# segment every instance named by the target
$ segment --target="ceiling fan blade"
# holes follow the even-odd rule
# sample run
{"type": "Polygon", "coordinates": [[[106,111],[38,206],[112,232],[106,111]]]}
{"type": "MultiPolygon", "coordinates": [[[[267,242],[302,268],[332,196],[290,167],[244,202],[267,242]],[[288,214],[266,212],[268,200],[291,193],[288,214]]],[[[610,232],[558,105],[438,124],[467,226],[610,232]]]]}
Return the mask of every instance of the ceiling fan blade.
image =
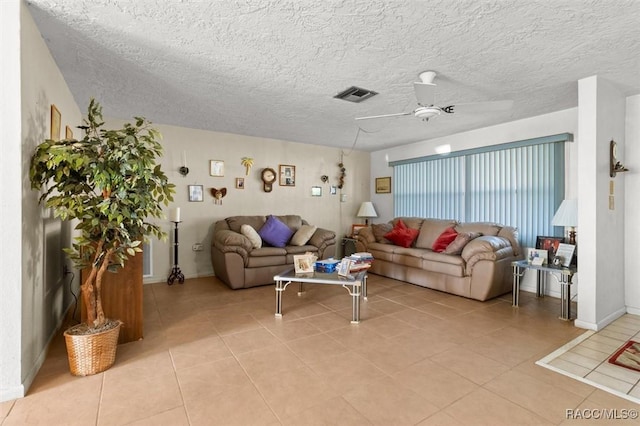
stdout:
{"type": "Polygon", "coordinates": [[[387,114],[374,116],[360,117],[356,117],[355,120],[364,120],[382,118],[393,117],[410,115],[414,113],[415,112],[412,111],[408,112],[399,113],[391,114],[387,114]]]}
{"type": "Polygon", "coordinates": [[[436,85],[432,83],[414,82],[413,84],[416,98],[418,103],[423,106],[429,106],[434,105],[435,99],[435,93],[436,85]]]}
{"type": "Polygon", "coordinates": [[[512,108],[513,104],[513,100],[504,100],[500,101],[479,102],[456,104],[444,107],[441,108],[443,112],[451,114],[453,113],[458,114],[472,114],[498,112],[506,111],[512,108]]]}

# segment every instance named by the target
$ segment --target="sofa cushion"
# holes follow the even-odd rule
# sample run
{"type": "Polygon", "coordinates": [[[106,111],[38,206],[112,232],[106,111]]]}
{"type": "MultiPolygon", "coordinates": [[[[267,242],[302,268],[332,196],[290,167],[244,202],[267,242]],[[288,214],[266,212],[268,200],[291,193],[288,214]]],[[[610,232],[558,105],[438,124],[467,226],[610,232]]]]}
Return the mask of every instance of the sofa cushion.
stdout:
{"type": "Polygon", "coordinates": [[[240,229],[242,234],[248,238],[251,242],[253,249],[257,249],[262,247],[262,240],[260,236],[256,230],[252,226],[247,224],[243,224],[240,229]]]}
{"type": "Polygon", "coordinates": [[[266,221],[258,232],[262,240],[275,247],[285,247],[292,236],[294,232],[285,224],[273,215],[269,215],[266,221]]]}
{"type": "Polygon", "coordinates": [[[472,222],[470,223],[462,223],[455,226],[456,232],[478,232],[486,236],[497,236],[502,226],[498,224],[490,222],[472,222]]]}
{"type": "Polygon", "coordinates": [[[372,224],[371,227],[373,234],[375,238],[375,242],[381,243],[385,243],[389,244],[391,242],[383,236],[393,230],[393,225],[390,223],[385,223],[383,224],[372,224]]]}
{"type": "Polygon", "coordinates": [[[402,220],[398,220],[395,226],[391,231],[384,235],[384,237],[396,245],[407,248],[411,246],[417,237],[419,232],[417,229],[410,228],[406,227],[406,226],[402,220]]]}
{"type": "Polygon", "coordinates": [[[296,232],[291,239],[290,244],[294,246],[302,246],[306,244],[311,238],[317,229],[317,227],[312,225],[302,225],[296,232]]]}
{"type": "Polygon", "coordinates": [[[449,227],[443,231],[433,244],[432,250],[439,253],[444,251],[450,243],[451,243],[455,240],[458,234],[453,227],[449,227]]]}
{"type": "Polygon", "coordinates": [[[420,233],[416,241],[415,246],[419,248],[432,249],[433,246],[437,238],[448,228],[455,226],[456,222],[455,220],[445,219],[424,219],[420,228],[420,233]]]}
{"type": "Polygon", "coordinates": [[[241,227],[243,224],[247,224],[258,230],[262,227],[265,222],[265,216],[234,216],[226,218],[225,220],[230,230],[235,231],[233,232],[241,233],[241,227]]]}
{"type": "Polygon", "coordinates": [[[455,240],[448,245],[443,252],[445,254],[454,255],[458,255],[462,253],[462,251],[468,242],[482,235],[481,233],[473,232],[459,232],[456,237],[455,240]]]}

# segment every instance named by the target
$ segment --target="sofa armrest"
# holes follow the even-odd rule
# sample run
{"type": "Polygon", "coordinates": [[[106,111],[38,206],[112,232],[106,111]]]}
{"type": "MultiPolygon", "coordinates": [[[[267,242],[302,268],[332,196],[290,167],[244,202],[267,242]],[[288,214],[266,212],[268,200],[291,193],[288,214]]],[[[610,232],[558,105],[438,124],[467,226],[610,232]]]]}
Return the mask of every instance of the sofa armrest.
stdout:
{"type": "Polygon", "coordinates": [[[228,230],[219,230],[214,233],[213,239],[213,243],[217,249],[224,253],[231,252],[235,252],[239,254],[246,260],[252,249],[251,241],[245,236],[234,231],[228,230]]]}
{"type": "Polygon", "coordinates": [[[377,242],[376,240],[371,227],[364,227],[359,230],[357,235],[355,236],[356,242],[356,247],[363,247],[363,249],[358,251],[368,251],[367,248],[369,244],[377,242]]]}
{"type": "Polygon", "coordinates": [[[309,244],[317,247],[321,258],[324,251],[328,246],[335,244],[336,240],[336,232],[321,228],[317,228],[308,243],[309,244]]]}
{"type": "Polygon", "coordinates": [[[471,275],[474,265],[478,262],[482,260],[496,261],[505,258],[514,257],[514,251],[509,240],[506,238],[495,236],[481,236],[468,243],[463,250],[461,255],[466,264],[466,271],[467,275],[471,275]]]}

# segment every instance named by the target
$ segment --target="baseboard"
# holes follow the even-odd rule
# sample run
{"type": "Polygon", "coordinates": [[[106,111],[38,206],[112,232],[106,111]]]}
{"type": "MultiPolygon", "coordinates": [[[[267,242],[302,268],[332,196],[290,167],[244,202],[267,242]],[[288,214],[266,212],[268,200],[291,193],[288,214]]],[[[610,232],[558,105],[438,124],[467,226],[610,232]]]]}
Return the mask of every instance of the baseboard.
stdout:
{"type": "Polygon", "coordinates": [[[585,321],[578,318],[574,322],[574,326],[581,328],[597,331],[602,329],[617,319],[624,315],[627,311],[627,307],[623,307],[612,313],[603,319],[599,321],[594,323],[585,321]]]}

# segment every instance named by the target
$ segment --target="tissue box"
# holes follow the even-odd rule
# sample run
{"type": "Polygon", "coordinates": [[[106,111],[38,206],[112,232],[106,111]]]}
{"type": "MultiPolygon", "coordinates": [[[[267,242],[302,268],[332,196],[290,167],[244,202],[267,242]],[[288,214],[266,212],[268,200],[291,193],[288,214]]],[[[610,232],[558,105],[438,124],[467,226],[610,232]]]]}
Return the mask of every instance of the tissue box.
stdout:
{"type": "Polygon", "coordinates": [[[331,259],[327,259],[315,262],[315,270],[318,272],[327,273],[331,273],[335,271],[337,266],[338,265],[340,261],[339,260],[331,259]]]}

